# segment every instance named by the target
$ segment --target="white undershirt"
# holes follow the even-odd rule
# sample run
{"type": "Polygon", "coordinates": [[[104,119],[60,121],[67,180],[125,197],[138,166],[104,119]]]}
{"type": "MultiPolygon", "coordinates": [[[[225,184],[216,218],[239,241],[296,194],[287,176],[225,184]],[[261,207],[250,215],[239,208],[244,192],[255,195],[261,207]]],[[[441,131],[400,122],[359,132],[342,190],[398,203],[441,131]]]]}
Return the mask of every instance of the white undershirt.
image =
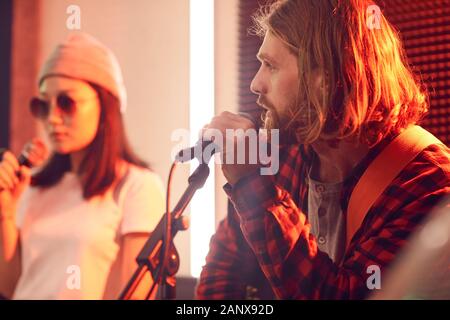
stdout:
{"type": "Polygon", "coordinates": [[[340,204],[340,197],[343,183],[323,183],[309,178],[308,201],[308,219],[311,226],[311,232],[315,235],[319,249],[323,252],[327,253],[332,260],[337,264],[341,263],[345,250],[346,232],[344,219],[340,204]]]}

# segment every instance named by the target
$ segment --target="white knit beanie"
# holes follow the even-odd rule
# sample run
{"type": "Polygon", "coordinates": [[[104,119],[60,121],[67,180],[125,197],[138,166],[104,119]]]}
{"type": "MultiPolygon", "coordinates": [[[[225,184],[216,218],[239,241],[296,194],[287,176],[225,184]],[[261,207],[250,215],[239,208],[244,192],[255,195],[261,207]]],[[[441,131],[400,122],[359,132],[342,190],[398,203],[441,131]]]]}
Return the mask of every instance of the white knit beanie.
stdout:
{"type": "Polygon", "coordinates": [[[81,80],[91,82],[104,88],[117,97],[120,103],[120,110],[123,114],[126,109],[126,91],[120,67],[118,61],[113,52],[92,36],[84,33],[73,33],[62,43],[57,46],[43,66],[39,74],[39,87],[47,76],[64,76],[81,80]]]}

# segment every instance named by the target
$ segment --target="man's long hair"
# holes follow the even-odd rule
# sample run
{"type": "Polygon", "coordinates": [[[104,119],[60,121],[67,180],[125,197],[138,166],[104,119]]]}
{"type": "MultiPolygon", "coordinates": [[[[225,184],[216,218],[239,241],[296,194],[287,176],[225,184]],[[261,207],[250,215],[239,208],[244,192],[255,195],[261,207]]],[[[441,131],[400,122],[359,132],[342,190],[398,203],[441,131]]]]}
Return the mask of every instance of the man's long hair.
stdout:
{"type": "Polygon", "coordinates": [[[251,30],[258,35],[263,36],[269,31],[283,41],[298,59],[299,84],[297,102],[290,115],[289,127],[293,128],[300,143],[311,143],[320,137],[327,140],[337,140],[356,135],[361,143],[374,145],[388,135],[397,133],[411,124],[417,123],[428,110],[428,98],[424,88],[408,67],[405,53],[395,29],[381,14],[379,24],[370,26],[371,12],[367,8],[375,3],[368,0],[282,0],[263,7],[254,15],[254,26],[251,30]],[[315,75],[320,75],[323,80],[321,90],[318,95],[311,82],[315,75]]]}

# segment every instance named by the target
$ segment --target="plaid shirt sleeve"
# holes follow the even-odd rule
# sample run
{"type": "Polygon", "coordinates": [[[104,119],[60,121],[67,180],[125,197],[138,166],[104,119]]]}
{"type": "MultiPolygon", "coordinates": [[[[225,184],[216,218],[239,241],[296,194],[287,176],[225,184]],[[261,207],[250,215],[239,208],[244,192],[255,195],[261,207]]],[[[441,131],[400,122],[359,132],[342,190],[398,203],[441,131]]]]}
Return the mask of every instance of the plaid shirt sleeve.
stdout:
{"type": "Polygon", "coordinates": [[[281,299],[363,299],[370,293],[366,283],[370,275],[368,266],[380,266],[382,280],[383,272],[392,261],[399,249],[403,247],[411,233],[434,206],[441,202],[444,196],[450,194],[449,179],[450,165],[448,148],[442,145],[432,145],[425,150],[400,173],[368,212],[361,226],[354,236],[351,242],[341,265],[336,265],[327,254],[318,250],[315,237],[311,234],[306,215],[295,202],[291,194],[271,177],[267,176],[254,175],[240,181],[232,188],[229,186],[225,189],[240,218],[240,226],[244,236],[251,247],[265,275],[269,281],[277,297],[281,299]]]}
{"type": "Polygon", "coordinates": [[[198,286],[196,292],[196,299],[221,299],[229,300],[245,298],[245,294],[244,267],[248,269],[253,269],[258,267],[255,257],[251,254],[251,250],[243,238],[242,234],[239,229],[239,220],[234,211],[232,211],[227,216],[219,225],[217,230],[211,239],[210,244],[210,251],[206,258],[206,263],[202,270],[198,286]]]}

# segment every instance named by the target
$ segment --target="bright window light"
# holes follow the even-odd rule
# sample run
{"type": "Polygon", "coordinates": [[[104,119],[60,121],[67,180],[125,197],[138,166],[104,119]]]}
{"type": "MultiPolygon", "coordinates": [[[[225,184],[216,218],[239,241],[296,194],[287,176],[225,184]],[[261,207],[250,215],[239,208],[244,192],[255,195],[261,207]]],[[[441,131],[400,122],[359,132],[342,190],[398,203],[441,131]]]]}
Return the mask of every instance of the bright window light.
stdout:
{"type": "MultiPolygon", "coordinates": [[[[190,121],[191,141],[192,145],[197,141],[199,130],[214,117],[214,6],[214,0],[190,0],[190,121]]],[[[214,157],[210,162],[210,175],[204,187],[197,192],[191,202],[190,208],[191,216],[191,243],[190,247],[191,257],[191,274],[194,278],[199,276],[209,248],[209,239],[214,232],[215,222],[214,157]]],[[[197,167],[198,163],[193,161],[191,167],[191,172],[197,167]]]]}

